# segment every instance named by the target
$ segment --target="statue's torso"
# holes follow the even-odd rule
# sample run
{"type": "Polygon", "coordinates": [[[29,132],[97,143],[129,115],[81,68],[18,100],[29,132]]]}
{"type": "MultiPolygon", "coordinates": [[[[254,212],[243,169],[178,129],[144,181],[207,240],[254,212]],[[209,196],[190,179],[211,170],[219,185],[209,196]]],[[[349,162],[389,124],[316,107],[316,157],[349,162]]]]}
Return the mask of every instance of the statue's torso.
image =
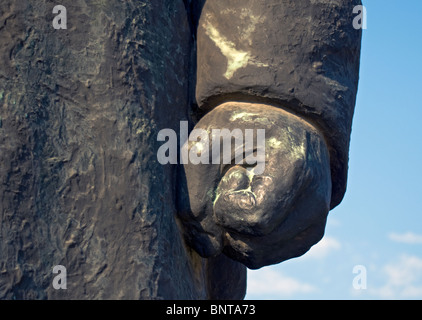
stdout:
{"type": "Polygon", "coordinates": [[[3,215],[0,237],[1,298],[206,298],[202,275],[193,275],[191,260],[197,259],[197,270],[201,270],[201,258],[192,258],[186,250],[176,221],[175,194],[176,190],[175,167],[159,165],[156,158],[157,132],[164,128],[176,128],[180,120],[186,120],[189,106],[188,97],[189,66],[191,47],[191,35],[184,5],[181,1],[112,1],[104,3],[61,3],[67,7],[68,30],[55,30],[51,25],[54,16],[49,5],[34,8],[31,14],[11,5],[17,16],[3,32],[9,36],[12,59],[2,56],[4,71],[11,81],[3,81],[0,175],[1,211],[3,215]],[[52,287],[53,267],[60,264],[67,268],[67,290],[56,290],[52,287]]]}

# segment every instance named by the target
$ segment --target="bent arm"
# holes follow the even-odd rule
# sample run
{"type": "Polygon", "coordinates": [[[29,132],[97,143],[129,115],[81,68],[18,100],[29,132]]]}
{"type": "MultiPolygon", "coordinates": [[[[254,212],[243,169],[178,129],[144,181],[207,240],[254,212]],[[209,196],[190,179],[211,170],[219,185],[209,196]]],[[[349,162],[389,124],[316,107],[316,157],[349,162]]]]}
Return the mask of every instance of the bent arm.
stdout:
{"type": "MultiPolygon", "coordinates": [[[[342,0],[335,3],[322,1],[266,0],[208,0],[203,7],[197,30],[197,75],[196,98],[199,107],[207,113],[195,127],[210,132],[214,129],[266,129],[265,151],[265,171],[259,175],[250,175],[250,169],[235,165],[224,171],[217,165],[185,165],[192,212],[184,213],[184,221],[189,225],[188,238],[194,248],[204,256],[214,256],[222,252],[253,269],[275,263],[303,254],[323,236],[327,212],[340,203],[346,188],[349,141],[357,88],[361,32],[352,28],[353,7],[361,2],[357,0],[342,0]]],[[[196,147],[196,142],[188,142],[189,151],[196,147]]]]}

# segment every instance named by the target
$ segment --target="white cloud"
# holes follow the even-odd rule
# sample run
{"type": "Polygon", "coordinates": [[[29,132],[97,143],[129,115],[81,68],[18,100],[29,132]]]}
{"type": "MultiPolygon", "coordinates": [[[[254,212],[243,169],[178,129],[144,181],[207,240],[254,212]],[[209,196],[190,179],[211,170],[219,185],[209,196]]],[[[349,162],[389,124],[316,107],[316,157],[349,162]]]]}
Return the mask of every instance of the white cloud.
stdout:
{"type": "Polygon", "coordinates": [[[339,241],[332,237],[324,237],[322,240],[315,245],[304,255],[302,259],[305,258],[309,258],[320,259],[324,258],[333,251],[338,250],[341,248],[341,244],[339,241]]]}
{"type": "Polygon", "coordinates": [[[394,233],[390,233],[389,235],[389,239],[396,242],[410,244],[422,244],[422,235],[417,234],[410,232],[409,232],[402,234],[394,233]]]}
{"type": "Polygon", "coordinates": [[[271,295],[272,299],[276,298],[278,296],[282,296],[284,297],[299,294],[315,292],[316,288],[311,285],[285,275],[281,272],[275,270],[269,267],[258,270],[248,270],[248,275],[247,294],[250,296],[261,295],[259,296],[271,295]]]}
{"type": "Polygon", "coordinates": [[[406,299],[415,298],[422,299],[422,259],[415,256],[404,255],[396,262],[385,265],[382,269],[382,273],[386,278],[386,283],[381,287],[368,290],[370,293],[385,299],[394,299],[401,298],[406,299]]]}

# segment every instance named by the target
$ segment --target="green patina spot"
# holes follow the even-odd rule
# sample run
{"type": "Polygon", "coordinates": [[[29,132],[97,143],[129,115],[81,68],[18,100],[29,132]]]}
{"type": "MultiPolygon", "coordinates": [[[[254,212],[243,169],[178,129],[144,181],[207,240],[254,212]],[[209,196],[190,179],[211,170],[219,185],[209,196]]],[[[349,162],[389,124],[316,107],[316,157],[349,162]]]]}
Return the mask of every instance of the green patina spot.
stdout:
{"type": "Polygon", "coordinates": [[[246,121],[251,121],[251,117],[256,117],[256,113],[244,112],[237,112],[233,113],[230,119],[232,121],[234,121],[240,119],[246,121]]]}
{"type": "Polygon", "coordinates": [[[272,148],[277,149],[282,147],[283,146],[283,142],[278,140],[277,138],[273,137],[271,137],[271,138],[267,140],[267,145],[272,148]]]}

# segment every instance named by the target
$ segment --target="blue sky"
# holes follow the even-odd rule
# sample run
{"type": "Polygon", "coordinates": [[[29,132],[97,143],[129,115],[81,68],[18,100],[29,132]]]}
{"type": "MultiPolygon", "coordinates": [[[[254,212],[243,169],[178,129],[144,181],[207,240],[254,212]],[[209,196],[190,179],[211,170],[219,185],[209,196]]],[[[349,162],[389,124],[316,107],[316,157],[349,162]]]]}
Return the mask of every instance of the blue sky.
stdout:
{"type": "Polygon", "coordinates": [[[255,271],[248,271],[248,287],[246,299],[422,299],[422,131],[421,127],[422,115],[422,0],[408,0],[400,2],[389,0],[367,0],[363,2],[367,10],[367,28],[363,33],[362,54],[359,89],[353,126],[350,153],[348,188],[343,202],[330,212],[324,239],[304,256],[255,271]],[[357,264],[366,268],[366,289],[354,289],[353,284],[354,278],[364,274],[352,272],[357,264]]]}

